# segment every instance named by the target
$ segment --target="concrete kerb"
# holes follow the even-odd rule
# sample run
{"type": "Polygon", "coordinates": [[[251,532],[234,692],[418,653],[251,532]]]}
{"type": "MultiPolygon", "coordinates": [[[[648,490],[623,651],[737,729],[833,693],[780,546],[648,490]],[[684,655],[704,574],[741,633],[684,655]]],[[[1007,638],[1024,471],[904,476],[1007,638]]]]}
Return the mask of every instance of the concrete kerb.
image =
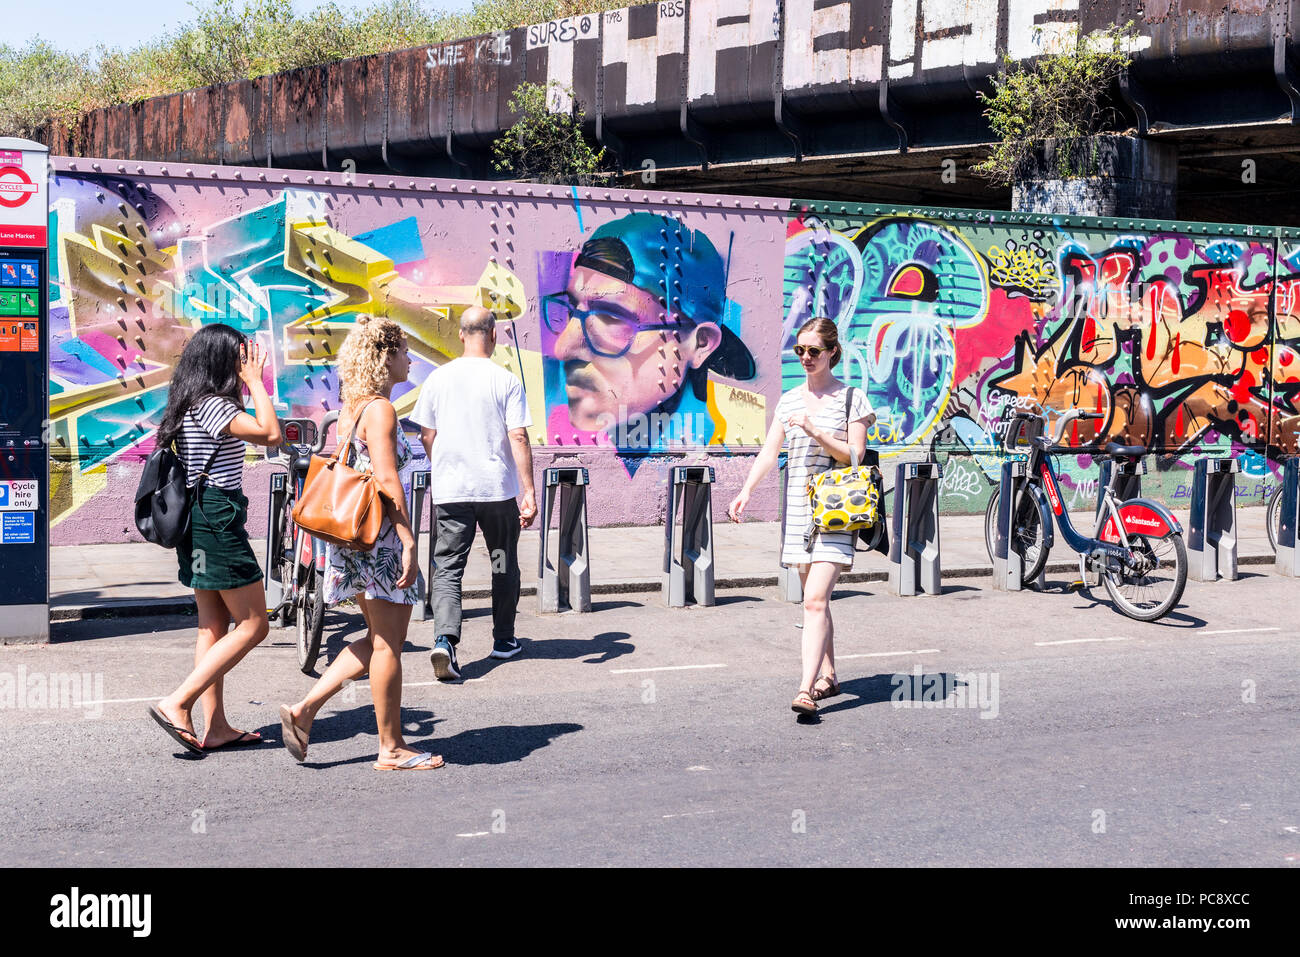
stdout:
{"type": "MultiPolygon", "coordinates": [[[[52,605],[50,619],[52,623],[115,618],[137,618],[196,614],[193,598],[168,599],[107,599],[101,602],[82,604],[52,605]]],[[[592,595],[642,594],[661,591],[661,579],[592,583],[592,595]]],[[[775,574],[718,579],[714,588],[734,590],[777,586],[779,578],[775,574]]],[[[992,576],[992,566],[969,566],[943,569],[942,579],[968,579],[992,576]]],[[[841,576],[838,582],[847,584],[888,581],[888,569],[865,572],[850,572],[841,576]]],[[[1272,565],[1276,559],[1271,555],[1241,555],[1238,565],[1272,565]]],[[[1078,561],[1049,563],[1044,571],[1053,574],[1070,573],[1078,570],[1078,561]]],[[[491,593],[489,588],[464,589],[463,598],[467,600],[490,599],[491,593]]],[[[535,584],[521,586],[521,597],[535,596],[538,588],[535,584]]]]}

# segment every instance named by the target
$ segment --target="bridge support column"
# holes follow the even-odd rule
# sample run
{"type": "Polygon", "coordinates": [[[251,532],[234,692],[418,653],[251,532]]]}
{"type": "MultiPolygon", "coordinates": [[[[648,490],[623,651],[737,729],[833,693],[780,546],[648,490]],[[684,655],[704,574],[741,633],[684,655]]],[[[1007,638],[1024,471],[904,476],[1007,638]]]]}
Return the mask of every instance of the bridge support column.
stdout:
{"type": "Polygon", "coordinates": [[[1074,140],[1046,140],[1013,186],[1012,211],[1065,215],[1171,219],[1176,218],[1177,146],[1136,137],[1103,135],[1074,140]],[[1087,175],[1062,177],[1061,166],[1087,175]]]}

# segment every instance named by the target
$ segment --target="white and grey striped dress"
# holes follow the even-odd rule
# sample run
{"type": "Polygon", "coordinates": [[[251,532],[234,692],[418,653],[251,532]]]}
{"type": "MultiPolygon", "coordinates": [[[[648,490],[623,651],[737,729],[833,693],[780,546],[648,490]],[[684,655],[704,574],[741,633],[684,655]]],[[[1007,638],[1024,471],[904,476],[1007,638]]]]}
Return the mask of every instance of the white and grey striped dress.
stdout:
{"type": "MultiPolygon", "coordinates": [[[[781,564],[787,566],[819,561],[827,561],[852,567],[856,532],[820,532],[814,537],[812,552],[805,550],[804,537],[811,520],[811,509],[806,490],[808,477],[841,465],[834,462],[829,454],[799,427],[785,427],[785,442],[788,453],[786,473],[786,509],[781,564]]],[[[862,388],[854,388],[850,415],[846,417],[846,386],[842,382],[834,393],[826,398],[819,411],[811,417],[814,426],[846,442],[848,423],[872,415],[873,411],[862,388]]],[[[805,387],[801,385],[781,395],[775,413],[781,423],[806,412],[805,387]]]]}

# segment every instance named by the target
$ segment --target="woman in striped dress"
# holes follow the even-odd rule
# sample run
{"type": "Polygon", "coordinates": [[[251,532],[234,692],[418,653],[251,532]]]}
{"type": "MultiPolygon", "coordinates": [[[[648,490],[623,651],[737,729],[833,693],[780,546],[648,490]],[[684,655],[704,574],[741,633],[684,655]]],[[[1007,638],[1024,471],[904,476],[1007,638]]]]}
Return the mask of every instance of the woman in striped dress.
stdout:
{"type": "Polygon", "coordinates": [[[833,624],[828,603],[842,570],[852,567],[856,532],[817,532],[811,537],[811,549],[805,543],[812,516],[806,489],[808,477],[863,459],[868,426],[876,419],[864,392],[837,380],[831,371],[842,355],[836,326],[827,318],[812,318],[800,328],[794,349],[807,375],[805,383],[781,395],[764,446],[754,462],[739,495],[728,506],[728,516],[739,523],[753,490],[776,465],[781,447],[788,446],[785,529],[780,563],[797,568],[803,588],[802,673],[799,691],[792,703],[792,709],[803,716],[816,714],[816,701],[840,694],[834,665],[833,624]]]}

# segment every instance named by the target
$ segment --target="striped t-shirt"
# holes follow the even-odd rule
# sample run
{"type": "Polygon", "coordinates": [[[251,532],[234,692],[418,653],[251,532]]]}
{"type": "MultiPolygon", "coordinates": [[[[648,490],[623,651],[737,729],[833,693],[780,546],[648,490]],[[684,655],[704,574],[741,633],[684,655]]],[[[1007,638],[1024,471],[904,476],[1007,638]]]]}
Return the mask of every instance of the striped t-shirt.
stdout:
{"type": "Polygon", "coordinates": [[[187,487],[193,487],[206,467],[209,485],[231,490],[241,491],[245,445],[243,440],[222,431],[242,409],[234,402],[224,396],[209,396],[188,411],[182,421],[182,429],[177,441],[178,454],[187,471],[187,487]],[[214,448],[218,452],[212,459],[214,448]],[[211,467],[206,466],[211,457],[211,467]]]}

